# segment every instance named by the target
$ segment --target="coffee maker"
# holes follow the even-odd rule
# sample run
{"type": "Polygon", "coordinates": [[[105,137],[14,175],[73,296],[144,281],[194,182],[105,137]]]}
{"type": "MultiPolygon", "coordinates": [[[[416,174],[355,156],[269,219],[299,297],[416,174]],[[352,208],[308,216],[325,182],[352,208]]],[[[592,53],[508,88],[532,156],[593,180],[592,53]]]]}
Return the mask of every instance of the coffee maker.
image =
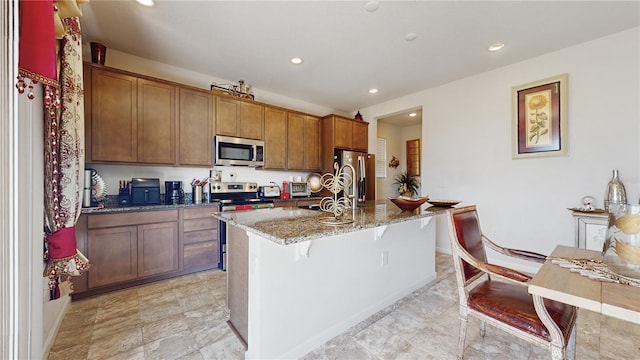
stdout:
{"type": "Polygon", "coordinates": [[[184,193],[182,187],[182,181],[165,181],[165,204],[182,204],[184,199],[184,193]]]}

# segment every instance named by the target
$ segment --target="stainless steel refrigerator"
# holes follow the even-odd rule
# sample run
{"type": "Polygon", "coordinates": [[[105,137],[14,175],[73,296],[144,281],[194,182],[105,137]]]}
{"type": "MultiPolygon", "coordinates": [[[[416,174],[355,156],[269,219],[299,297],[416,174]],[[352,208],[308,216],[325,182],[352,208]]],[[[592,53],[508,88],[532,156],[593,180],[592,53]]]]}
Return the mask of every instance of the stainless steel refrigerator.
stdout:
{"type": "Polygon", "coordinates": [[[374,186],[372,182],[367,180],[367,170],[368,154],[366,153],[343,150],[335,150],[334,155],[334,161],[341,167],[345,164],[351,165],[356,173],[352,173],[350,168],[345,168],[345,172],[349,174],[352,178],[352,184],[345,189],[346,194],[344,193],[339,194],[339,196],[348,196],[353,202],[355,198],[355,204],[367,200],[371,200],[366,197],[366,194],[375,191],[373,187],[370,189],[366,188],[370,186],[374,186]]]}

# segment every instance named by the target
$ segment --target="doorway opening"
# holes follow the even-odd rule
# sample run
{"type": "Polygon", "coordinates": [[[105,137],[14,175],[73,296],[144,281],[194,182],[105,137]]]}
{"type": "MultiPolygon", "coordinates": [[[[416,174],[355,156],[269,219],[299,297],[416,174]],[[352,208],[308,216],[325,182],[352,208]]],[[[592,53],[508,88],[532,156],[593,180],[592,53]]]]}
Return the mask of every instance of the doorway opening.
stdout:
{"type": "Polygon", "coordinates": [[[398,186],[394,182],[394,178],[400,173],[405,172],[416,177],[417,175],[421,181],[422,169],[422,108],[418,107],[405,110],[377,118],[377,139],[383,140],[386,145],[385,154],[388,163],[384,172],[376,170],[376,174],[385,174],[385,176],[377,176],[376,181],[376,198],[381,199],[398,196],[398,186]],[[390,160],[394,158],[400,160],[392,163],[390,160]]]}

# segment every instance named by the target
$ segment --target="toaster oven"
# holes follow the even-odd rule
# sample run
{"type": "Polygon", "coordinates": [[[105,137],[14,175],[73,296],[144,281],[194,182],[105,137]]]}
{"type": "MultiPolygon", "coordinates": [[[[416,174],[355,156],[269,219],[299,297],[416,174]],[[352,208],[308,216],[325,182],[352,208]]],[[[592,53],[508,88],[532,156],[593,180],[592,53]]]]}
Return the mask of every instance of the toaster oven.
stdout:
{"type": "Polygon", "coordinates": [[[289,182],[285,182],[287,189],[286,193],[287,193],[292,197],[306,197],[310,196],[310,191],[307,182],[306,182],[287,181],[289,182]]]}

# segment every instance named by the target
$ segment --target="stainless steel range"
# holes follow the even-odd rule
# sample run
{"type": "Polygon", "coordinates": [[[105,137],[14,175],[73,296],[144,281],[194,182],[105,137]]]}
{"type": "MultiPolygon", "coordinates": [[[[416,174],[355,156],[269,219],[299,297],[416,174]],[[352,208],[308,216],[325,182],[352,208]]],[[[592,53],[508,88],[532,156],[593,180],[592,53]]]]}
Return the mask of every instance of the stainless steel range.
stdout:
{"type": "MultiPolygon", "coordinates": [[[[220,201],[220,212],[252,210],[264,208],[270,208],[274,207],[273,200],[258,197],[258,187],[257,183],[251,182],[214,182],[210,184],[210,197],[211,201],[220,201]]],[[[226,248],[227,238],[226,223],[221,221],[219,227],[219,247],[220,259],[219,268],[226,271],[226,248]]]]}

